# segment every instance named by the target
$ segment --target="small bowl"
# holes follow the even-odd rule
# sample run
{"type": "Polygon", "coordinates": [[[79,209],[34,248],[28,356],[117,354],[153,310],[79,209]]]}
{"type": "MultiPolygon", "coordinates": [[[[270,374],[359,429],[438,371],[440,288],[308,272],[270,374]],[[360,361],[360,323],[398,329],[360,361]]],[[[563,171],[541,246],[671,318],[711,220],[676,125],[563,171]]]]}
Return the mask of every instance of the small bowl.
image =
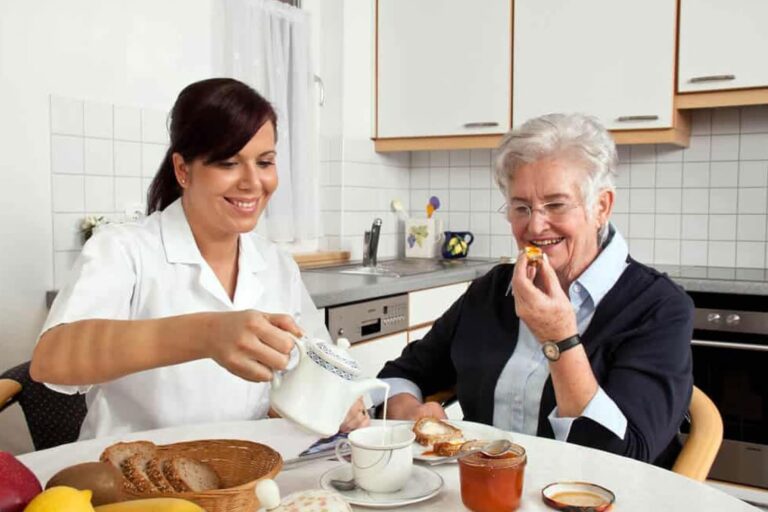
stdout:
{"type": "Polygon", "coordinates": [[[615,496],[613,492],[601,486],[585,482],[557,482],[548,485],[542,489],[542,497],[544,502],[552,508],[569,512],[601,512],[609,510],[615,501],[615,496]]]}

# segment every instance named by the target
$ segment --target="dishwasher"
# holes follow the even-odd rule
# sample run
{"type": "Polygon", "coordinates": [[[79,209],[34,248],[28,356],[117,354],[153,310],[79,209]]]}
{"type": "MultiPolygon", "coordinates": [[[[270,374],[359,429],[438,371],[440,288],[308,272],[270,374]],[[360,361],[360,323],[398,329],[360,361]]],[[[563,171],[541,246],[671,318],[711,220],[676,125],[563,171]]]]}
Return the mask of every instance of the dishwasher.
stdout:
{"type": "Polygon", "coordinates": [[[408,294],[400,294],[390,296],[330,307],[326,309],[326,324],[334,342],[341,337],[347,338],[352,345],[375,338],[406,331],[408,327],[408,294]]]}

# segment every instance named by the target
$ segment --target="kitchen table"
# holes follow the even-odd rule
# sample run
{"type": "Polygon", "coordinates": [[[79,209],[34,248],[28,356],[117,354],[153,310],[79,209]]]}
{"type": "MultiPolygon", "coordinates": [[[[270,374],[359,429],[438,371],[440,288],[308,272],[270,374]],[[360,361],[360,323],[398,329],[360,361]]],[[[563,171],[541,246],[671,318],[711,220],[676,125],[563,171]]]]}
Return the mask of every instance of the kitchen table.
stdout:
{"type": "MultiPolygon", "coordinates": [[[[671,511],[694,510],[698,512],[715,511],[757,511],[754,507],[709,486],[654,466],[604,452],[558,441],[511,433],[513,440],[525,448],[528,456],[521,511],[550,511],[541,500],[541,488],[554,481],[589,481],[611,489],[616,495],[615,511],[671,511]]],[[[160,444],[199,439],[243,439],[267,444],[280,452],[284,459],[293,458],[318,438],[280,418],[256,421],[206,424],[147,431],[74,443],[20,456],[20,460],[34,472],[43,484],[57,471],[72,464],[96,460],[105,447],[117,441],[146,439],[160,444]]],[[[462,510],[457,464],[446,464],[432,468],[443,477],[445,485],[438,495],[426,501],[400,508],[411,511],[444,511],[462,510]]],[[[322,474],[340,463],[336,461],[320,460],[283,470],[276,478],[283,496],[295,491],[319,487],[318,481],[322,474]]]]}

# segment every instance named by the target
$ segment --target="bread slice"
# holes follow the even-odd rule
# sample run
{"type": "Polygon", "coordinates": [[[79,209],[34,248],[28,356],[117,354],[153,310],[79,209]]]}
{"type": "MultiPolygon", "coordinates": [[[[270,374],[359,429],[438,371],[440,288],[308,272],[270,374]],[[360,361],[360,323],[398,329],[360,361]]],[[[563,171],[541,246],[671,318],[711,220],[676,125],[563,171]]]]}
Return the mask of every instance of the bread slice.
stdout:
{"type": "Polygon", "coordinates": [[[146,467],[147,463],[150,459],[145,453],[136,453],[123,461],[121,469],[123,474],[128,481],[132,483],[133,487],[138,491],[142,493],[147,493],[159,490],[153,483],[146,471],[146,467]]]}
{"type": "Polygon", "coordinates": [[[221,488],[221,480],[219,476],[211,466],[197,460],[185,457],[175,457],[165,460],[162,466],[164,474],[168,481],[177,492],[201,492],[209,490],[221,488]]]}
{"type": "Polygon", "coordinates": [[[166,493],[172,493],[176,491],[164,475],[163,468],[164,459],[157,457],[153,457],[146,462],[145,471],[150,480],[157,490],[166,493]]]}
{"type": "Polygon", "coordinates": [[[473,440],[465,441],[461,439],[444,442],[440,442],[434,443],[432,450],[435,455],[440,456],[451,456],[476,448],[481,448],[488,443],[487,441],[481,440],[473,440]]]}
{"type": "MultiPolygon", "coordinates": [[[[104,450],[100,457],[100,461],[110,463],[124,474],[123,465],[126,460],[135,455],[140,455],[147,459],[154,457],[157,450],[156,444],[146,441],[136,441],[134,442],[121,442],[111,445],[104,450]]],[[[126,477],[123,482],[125,489],[130,490],[139,490],[133,481],[126,477]]],[[[132,473],[137,473],[137,470],[131,470],[132,473]]],[[[137,481],[141,477],[137,476],[137,481]]],[[[142,486],[146,485],[142,482],[142,486]]]]}
{"type": "Polygon", "coordinates": [[[461,430],[442,420],[431,417],[425,417],[416,421],[413,427],[417,442],[422,445],[427,446],[442,442],[447,442],[459,440],[463,441],[463,435],[461,430]]]}
{"type": "Polygon", "coordinates": [[[135,441],[133,442],[119,442],[109,446],[102,453],[100,457],[100,462],[109,462],[117,468],[122,469],[123,462],[128,458],[136,454],[142,454],[149,458],[155,457],[157,449],[154,443],[147,441],[135,441]]]}
{"type": "Polygon", "coordinates": [[[528,260],[529,264],[536,266],[540,265],[543,258],[543,251],[539,247],[531,245],[524,246],[524,251],[525,255],[528,260]]]}

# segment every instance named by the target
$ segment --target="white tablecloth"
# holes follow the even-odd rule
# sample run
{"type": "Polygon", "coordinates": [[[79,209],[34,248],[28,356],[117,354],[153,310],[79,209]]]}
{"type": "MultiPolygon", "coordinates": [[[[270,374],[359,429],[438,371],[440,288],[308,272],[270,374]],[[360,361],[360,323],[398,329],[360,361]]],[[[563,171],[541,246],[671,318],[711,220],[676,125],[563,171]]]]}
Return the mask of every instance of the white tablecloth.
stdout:
{"type": "MultiPolygon", "coordinates": [[[[674,511],[721,512],[756,511],[757,509],[716,489],[665,470],[646,464],[600,451],[551,440],[513,433],[514,440],[525,448],[528,455],[521,511],[540,511],[551,510],[542,503],[541,490],[547,484],[557,481],[585,481],[595,483],[611,489],[616,495],[615,511],[674,511]]],[[[77,463],[97,460],[103,448],[117,441],[146,439],[159,444],[202,439],[243,439],[267,444],[280,452],[284,459],[293,458],[318,438],[281,419],[257,421],[209,424],[157,430],[75,443],[20,456],[20,460],[34,472],[43,484],[60,469],[77,463]]],[[[405,507],[407,511],[434,511],[445,512],[464,509],[460,498],[458,468],[454,463],[433,467],[443,477],[445,485],[439,494],[430,500],[405,507]]],[[[282,471],[276,479],[283,496],[295,491],[319,487],[318,479],[326,471],[340,463],[336,461],[316,461],[282,471]]]]}

